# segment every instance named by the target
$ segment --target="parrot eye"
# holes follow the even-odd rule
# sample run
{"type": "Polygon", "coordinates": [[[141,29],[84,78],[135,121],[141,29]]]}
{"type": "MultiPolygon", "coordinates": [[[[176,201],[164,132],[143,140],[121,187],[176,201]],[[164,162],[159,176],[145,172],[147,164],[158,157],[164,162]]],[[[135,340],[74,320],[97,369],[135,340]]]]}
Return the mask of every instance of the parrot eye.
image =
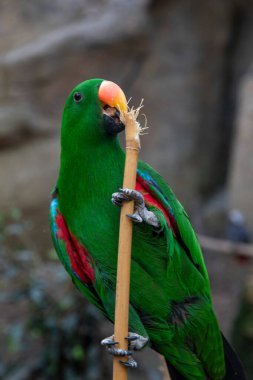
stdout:
{"type": "Polygon", "coordinates": [[[76,103],[80,102],[83,98],[82,94],[79,92],[75,92],[73,96],[73,98],[76,103]]]}

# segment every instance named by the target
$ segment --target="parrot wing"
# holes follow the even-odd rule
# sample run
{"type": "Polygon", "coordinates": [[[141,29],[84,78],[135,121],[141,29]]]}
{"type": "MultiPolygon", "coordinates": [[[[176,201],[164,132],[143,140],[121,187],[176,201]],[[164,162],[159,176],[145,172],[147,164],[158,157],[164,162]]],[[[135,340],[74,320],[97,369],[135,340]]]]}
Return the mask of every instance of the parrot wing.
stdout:
{"type": "Polygon", "coordinates": [[[87,251],[70,232],[68,229],[63,216],[59,211],[57,193],[54,191],[50,207],[50,226],[53,243],[58,256],[67,271],[71,277],[73,282],[85,297],[97,307],[106,317],[110,319],[107,314],[100,298],[95,288],[94,283],[95,279],[94,268],[91,257],[87,251]]]}
{"type": "Polygon", "coordinates": [[[189,259],[196,268],[207,281],[206,281],[209,285],[208,275],[202,255],[201,249],[195,233],[192,227],[187,214],[180,202],[179,202],[171,189],[162,177],[151,167],[147,164],[139,160],[137,174],[137,184],[136,189],[143,192],[144,198],[148,206],[154,206],[160,209],[165,217],[168,227],[172,230],[175,237],[183,248],[183,250],[189,259]]]}

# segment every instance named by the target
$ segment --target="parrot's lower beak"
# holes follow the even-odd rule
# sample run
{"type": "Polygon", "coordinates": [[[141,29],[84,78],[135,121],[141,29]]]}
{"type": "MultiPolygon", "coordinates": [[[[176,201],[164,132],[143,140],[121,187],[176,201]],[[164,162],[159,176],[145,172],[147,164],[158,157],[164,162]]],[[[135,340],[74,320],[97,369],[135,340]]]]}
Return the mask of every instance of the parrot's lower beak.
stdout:
{"type": "Polygon", "coordinates": [[[111,135],[114,135],[124,130],[125,127],[121,120],[120,116],[120,112],[127,112],[128,107],[126,98],[124,93],[121,89],[116,83],[109,81],[104,80],[99,87],[98,96],[102,104],[103,108],[103,115],[106,132],[111,135]]]}
{"type": "Polygon", "coordinates": [[[116,109],[118,108],[107,106],[109,105],[105,105],[103,108],[103,116],[105,129],[107,133],[111,135],[115,135],[119,133],[125,129],[125,125],[122,122],[120,118],[120,111],[116,109]]]}

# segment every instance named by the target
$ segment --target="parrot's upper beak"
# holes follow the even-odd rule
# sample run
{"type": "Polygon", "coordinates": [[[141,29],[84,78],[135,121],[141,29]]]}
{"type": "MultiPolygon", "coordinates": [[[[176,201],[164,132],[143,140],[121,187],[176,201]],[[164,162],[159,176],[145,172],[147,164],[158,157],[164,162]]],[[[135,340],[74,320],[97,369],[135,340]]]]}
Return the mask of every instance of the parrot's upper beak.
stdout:
{"type": "Polygon", "coordinates": [[[106,130],[109,134],[114,135],[122,131],[125,127],[120,118],[120,112],[126,112],[128,108],[127,101],[124,93],[120,87],[116,83],[109,81],[104,80],[101,84],[99,88],[98,95],[100,101],[101,101],[103,108],[103,114],[104,122],[106,130]]]}

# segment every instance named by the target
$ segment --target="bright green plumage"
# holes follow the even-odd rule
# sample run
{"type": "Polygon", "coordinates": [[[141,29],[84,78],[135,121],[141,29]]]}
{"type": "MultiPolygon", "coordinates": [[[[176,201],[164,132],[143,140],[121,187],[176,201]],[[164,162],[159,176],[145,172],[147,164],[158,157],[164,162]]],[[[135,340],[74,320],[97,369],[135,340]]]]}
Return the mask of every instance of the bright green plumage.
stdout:
{"type": "MultiPolygon", "coordinates": [[[[152,195],[170,212],[177,226],[177,235],[168,225],[163,212],[154,206],[149,206],[158,216],[164,231],[156,233],[151,226],[144,223],[134,225],[131,272],[130,309],[130,323],[129,330],[150,338],[151,346],[159,352],[188,380],[206,379],[206,374],[213,380],[223,380],[225,370],[222,338],[212,309],[209,282],[199,245],[185,211],[163,179],[153,169],[143,162],[139,162],[138,175],[152,195]]],[[[61,139],[61,160],[60,171],[51,212],[52,235],[57,252],[65,267],[80,290],[89,299],[113,322],[114,310],[117,252],[119,221],[119,209],[111,204],[111,195],[122,186],[125,155],[119,144],[117,137],[109,135],[105,130],[101,103],[98,98],[98,88],[103,80],[97,79],[84,82],[77,86],[68,97],[63,116],[61,139]],[[69,257],[70,249],[57,232],[56,216],[58,212],[63,216],[67,227],[71,234],[89,253],[91,266],[94,271],[95,280],[85,283],[75,271],[69,257]],[[82,99],[76,103],[72,98],[76,91],[82,95],[82,99]]]]}

